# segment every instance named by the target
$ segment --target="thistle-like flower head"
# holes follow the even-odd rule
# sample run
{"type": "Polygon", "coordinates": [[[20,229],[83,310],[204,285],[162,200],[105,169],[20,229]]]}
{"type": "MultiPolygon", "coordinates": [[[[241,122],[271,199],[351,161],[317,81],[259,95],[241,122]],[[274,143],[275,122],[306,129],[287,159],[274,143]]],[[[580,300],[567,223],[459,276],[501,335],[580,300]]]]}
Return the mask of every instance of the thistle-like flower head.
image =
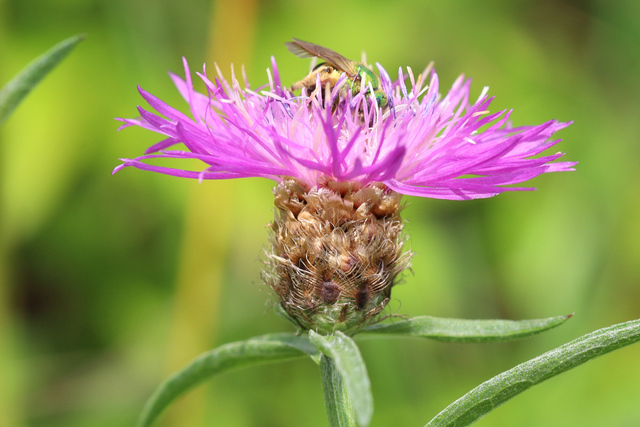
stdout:
{"type": "Polygon", "coordinates": [[[274,59],[268,87],[253,90],[246,84],[242,86],[233,74],[229,83],[221,75],[209,80],[205,71],[198,74],[206,86],[207,94],[194,91],[189,70],[185,61],[186,82],[174,74],[170,76],[190,107],[191,118],[140,88],[140,94],[158,114],[139,108],[141,119],[122,119],[126,126],[139,126],[163,135],[164,139],[146,150],[146,155],[133,159],[125,159],[114,171],[130,166],[181,177],[212,179],[263,177],[279,182],[290,176],[309,188],[328,182],[355,182],[365,186],[379,181],[387,188],[402,194],[434,198],[460,200],[490,197],[505,191],[532,189],[506,186],[521,183],[545,172],[572,170],[573,162],[554,162],[562,153],[538,156],[559,141],[550,139],[554,132],[570,125],[552,120],[539,125],[515,127],[509,125],[510,111],[488,112],[492,99],[484,90],[475,103],[470,102],[470,80],[460,76],[445,96],[440,95],[438,76],[431,67],[416,77],[409,71],[405,75],[400,69],[398,81],[392,82],[383,68],[378,65],[382,83],[391,106],[384,112],[362,94],[342,102],[338,108],[328,108],[340,94],[340,83],[328,94],[321,90],[307,96],[292,96],[282,85],[274,59]],[[200,171],[190,171],[151,165],[145,162],[156,157],[202,160],[206,167],[200,171]],[[181,142],[187,150],[168,149],[181,142]]]}
{"type": "Polygon", "coordinates": [[[554,162],[564,154],[540,155],[559,141],[550,138],[557,131],[571,124],[552,120],[539,125],[510,127],[510,111],[489,112],[492,99],[484,90],[474,103],[470,101],[470,80],[460,76],[446,95],[440,95],[439,78],[431,66],[417,76],[400,68],[398,80],[392,81],[386,71],[377,64],[388,105],[381,109],[365,86],[355,97],[343,89],[344,77],[333,87],[318,86],[313,93],[295,96],[284,88],[273,58],[268,85],[254,90],[246,83],[242,86],[233,73],[227,82],[218,69],[216,78],[209,79],[205,70],[198,75],[206,87],[206,93],[195,92],[186,60],[184,64],[186,80],[170,75],[190,108],[190,117],[140,88],[141,95],[157,113],[139,107],[140,119],[120,119],[128,126],[138,126],[164,135],[162,140],[146,150],[146,154],[134,159],[125,159],[113,172],[129,166],[175,176],[202,180],[259,177],[275,180],[276,214],[265,279],[278,296],[281,306],[300,326],[328,332],[338,329],[353,332],[375,318],[388,302],[390,291],[400,272],[408,267],[411,254],[403,253],[402,222],[399,215],[400,195],[459,200],[491,197],[505,191],[533,189],[513,186],[543,173],[571,170],[575,162],[554,162]],[[149,164],[156,157],[179,159],[198,159],[205,164],[203,170],[193,171],[149,164]],[[180,143],[187,149],[170,149],[180,143]]]}

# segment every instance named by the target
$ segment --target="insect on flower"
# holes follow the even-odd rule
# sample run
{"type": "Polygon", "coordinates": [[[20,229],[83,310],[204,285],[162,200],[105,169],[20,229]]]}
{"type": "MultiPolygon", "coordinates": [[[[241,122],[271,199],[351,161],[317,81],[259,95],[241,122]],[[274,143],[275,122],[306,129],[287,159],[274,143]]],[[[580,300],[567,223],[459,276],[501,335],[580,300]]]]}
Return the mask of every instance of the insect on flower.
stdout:
{"type": "Polygon", "coordinates": [[[367,93],[372,92],[380,108],[385,108],[388,103],[387,98],[380,85],[378,76],[364,63],[352,61],[332,50],[312,43],[293,38],[291,42],[285,44],[290,52],[301,58],[311,58],[316,57],[326,61],[315,66],[307,76],[300,81],[293,84],[291,88],[292,92],[305,88],[309,94],[315,90],[318,78],[323,88],[328,84],[331,90],[337,84],[340,77],[345,74],[347,78],[347,84],[353,96],[359,93],[363,84],[367,93]]]}

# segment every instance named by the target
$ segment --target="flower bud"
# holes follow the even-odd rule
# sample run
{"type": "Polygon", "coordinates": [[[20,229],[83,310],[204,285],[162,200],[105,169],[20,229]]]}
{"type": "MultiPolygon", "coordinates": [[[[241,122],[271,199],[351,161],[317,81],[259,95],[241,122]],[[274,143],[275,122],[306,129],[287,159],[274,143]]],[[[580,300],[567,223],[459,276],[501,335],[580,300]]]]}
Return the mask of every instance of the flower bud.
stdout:
{"type": "Polygon", "coordinates": [[[404,226],[399,214],[401,195],[378,183],[364,187],[356,182],[326,182],[309,190],[296,179],[285,179],[274,189],[276,212],[272,225],[271,245],[263,277],[276,294],[282,309],[302,328],[328,333],[338,330],[351,334],[376,320],[389,301],[391,290],[401,272],[409,267],[412,252],[402,252],[406,239],[401,233],[404,226]]]}

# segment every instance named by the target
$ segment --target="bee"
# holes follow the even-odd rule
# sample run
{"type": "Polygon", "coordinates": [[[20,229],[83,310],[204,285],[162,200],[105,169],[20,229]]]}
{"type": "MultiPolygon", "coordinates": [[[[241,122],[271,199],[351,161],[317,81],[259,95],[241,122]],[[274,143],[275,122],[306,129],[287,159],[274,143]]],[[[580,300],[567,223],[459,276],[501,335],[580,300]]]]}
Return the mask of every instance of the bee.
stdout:
{"type": "Polygon", "coordinates": [[[368,67],[364,63],[352,61],[332,50],[312,43],[293,38],[293,41],[284,43],[290,52],[301,58],[311,58],[316,57],[326,61],[315,66],[311,72],[301,80],[293,84],[291,88],[292,93],[305,87],[309,93],[315,89],[318,76],[323,87],[327,85],[333,88],[342,74],[347,76],[347,85],[355,97],[360,91],[363,80],[368,94],[371,90],[379,107],[384,108],[388,105],[386,94],[382,91],[378,76],[368,67]]]}

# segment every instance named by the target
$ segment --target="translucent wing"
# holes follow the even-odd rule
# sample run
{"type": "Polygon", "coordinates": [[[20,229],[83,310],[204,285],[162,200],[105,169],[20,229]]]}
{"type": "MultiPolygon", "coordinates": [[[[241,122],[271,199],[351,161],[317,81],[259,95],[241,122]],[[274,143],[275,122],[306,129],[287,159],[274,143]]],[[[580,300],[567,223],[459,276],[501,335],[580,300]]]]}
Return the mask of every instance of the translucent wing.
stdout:
{"type": "Polygon", "coordinates": [[[290,52],[301,58],[308,58],[317,57],[323,59],[340,70],[344,72],[351,77],[356,77],[357,74],[354,62],[335,52],[329,49],[318,45],[293,38],[293,41],[285,43],[286,46],[290,52]]]}

